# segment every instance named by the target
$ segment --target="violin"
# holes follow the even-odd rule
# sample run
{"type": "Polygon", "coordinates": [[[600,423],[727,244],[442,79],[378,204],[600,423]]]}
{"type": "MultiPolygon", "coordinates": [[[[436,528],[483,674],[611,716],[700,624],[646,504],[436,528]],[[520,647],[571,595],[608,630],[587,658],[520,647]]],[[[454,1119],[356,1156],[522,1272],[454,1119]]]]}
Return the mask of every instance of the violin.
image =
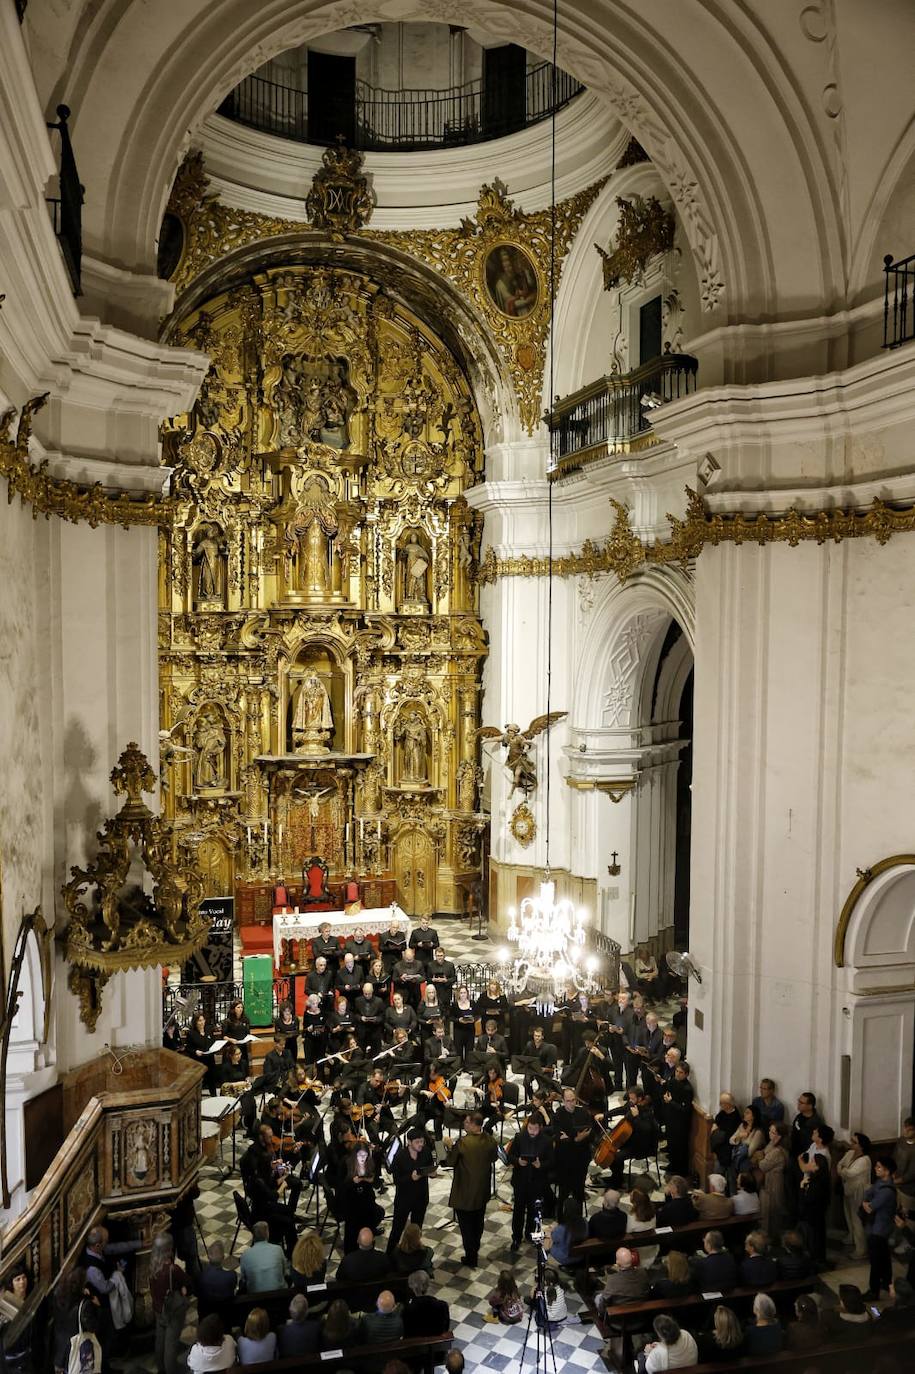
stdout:
{"type": "Polygon", "coordinates": [[[439,1074],[430,1075],[427,1092],[432,1097],[434,1097],[444,1105],[451,1101],[451,1092],[443,1076],[439,1074]]]}
{"type": "Polygon", "coordinates": [[[359,1105],[354,1105],[351,1110],[350,1115],[351,1119],[355,1122],[360,1122],[365,1118],[370,1118],[374,1116],[375,1110],[375,1106],[372,1102],[359,1105]]]}

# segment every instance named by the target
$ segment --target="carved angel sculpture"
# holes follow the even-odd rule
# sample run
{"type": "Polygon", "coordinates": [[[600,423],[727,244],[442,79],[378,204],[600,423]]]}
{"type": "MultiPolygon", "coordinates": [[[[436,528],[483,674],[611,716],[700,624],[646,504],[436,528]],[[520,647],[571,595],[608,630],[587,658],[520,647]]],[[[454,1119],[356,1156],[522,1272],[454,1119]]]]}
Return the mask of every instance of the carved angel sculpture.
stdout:
{"type": "Polygon", "coordinates": [[[517,724],[508,724],[502,729],[492,726],[481,727],[476,733],[482,740],[497,740],[507,750],[505,764],[512,776],[513,782],[509,796],[517,789],[527,797],[537,789],[536,765],[529,751],[534,739],[553,724],[566,717],[568,713],[554,711],[534,718],[527,729],[523,732],[517,724]]]}

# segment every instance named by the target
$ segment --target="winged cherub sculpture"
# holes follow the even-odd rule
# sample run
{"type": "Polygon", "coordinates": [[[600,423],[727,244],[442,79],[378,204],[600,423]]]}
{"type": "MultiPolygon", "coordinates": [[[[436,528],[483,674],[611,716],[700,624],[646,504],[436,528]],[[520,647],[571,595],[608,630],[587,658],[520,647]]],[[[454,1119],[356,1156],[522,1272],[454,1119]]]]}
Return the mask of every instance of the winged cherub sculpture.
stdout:
{"type": "Polygon", "coordinates": [[[483,740],[497,740],[506,750],[505,764],[512,776],[513,782],[509,796],[516,790],[521,791],[526,798],[537,789],[536,765],[530,753],[531,745],[536,737],[567,716],[568,712],[555,711],[535,717],[525,732],[516,724],[508,724],[502,729],[492,726],[486,726],[476,730],[477,737],[483,740]]]}

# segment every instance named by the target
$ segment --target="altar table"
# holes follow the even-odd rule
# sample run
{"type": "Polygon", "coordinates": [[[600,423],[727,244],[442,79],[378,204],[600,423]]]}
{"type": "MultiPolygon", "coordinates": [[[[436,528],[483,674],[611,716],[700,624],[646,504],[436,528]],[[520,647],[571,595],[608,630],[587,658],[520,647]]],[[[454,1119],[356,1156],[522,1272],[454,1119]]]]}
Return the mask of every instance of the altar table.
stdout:
{"type": "Polygon", "coordinates": [[[280,965],[282,939],[307,939],[318,934],[321,925],[329,924],[331,936],[349,936],[359,927],[369,934],[380,934],[390,929],[392,923],[409,937],[411,926],[410,918],[402,908],[394,904],[386,907],[364,908],[358,913],[350,915],[343,911],[289,912],[274,915],[273,922],[274,958],[276,966],[280,965]]]}

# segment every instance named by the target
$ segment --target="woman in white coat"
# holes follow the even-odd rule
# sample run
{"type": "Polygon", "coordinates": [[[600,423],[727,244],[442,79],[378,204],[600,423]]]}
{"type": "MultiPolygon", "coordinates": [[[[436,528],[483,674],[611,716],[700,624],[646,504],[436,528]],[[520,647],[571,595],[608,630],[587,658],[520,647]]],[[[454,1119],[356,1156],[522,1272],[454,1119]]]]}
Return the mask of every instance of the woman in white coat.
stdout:
{"type": "Polygon", "coordinates": [[[837,1171],[842,1183],[845,1219],[853,1252],[853,1258],[860,1260],[867,1258],[867,1245],[864,1225],[859,1216],[859,1208],[864,1199],[864,1195],[872,1180],[871,1141],[865,1134],[859,1132],[852,1135],[852,1147],[843,1155],[838,1164],[837,1171]]]}

